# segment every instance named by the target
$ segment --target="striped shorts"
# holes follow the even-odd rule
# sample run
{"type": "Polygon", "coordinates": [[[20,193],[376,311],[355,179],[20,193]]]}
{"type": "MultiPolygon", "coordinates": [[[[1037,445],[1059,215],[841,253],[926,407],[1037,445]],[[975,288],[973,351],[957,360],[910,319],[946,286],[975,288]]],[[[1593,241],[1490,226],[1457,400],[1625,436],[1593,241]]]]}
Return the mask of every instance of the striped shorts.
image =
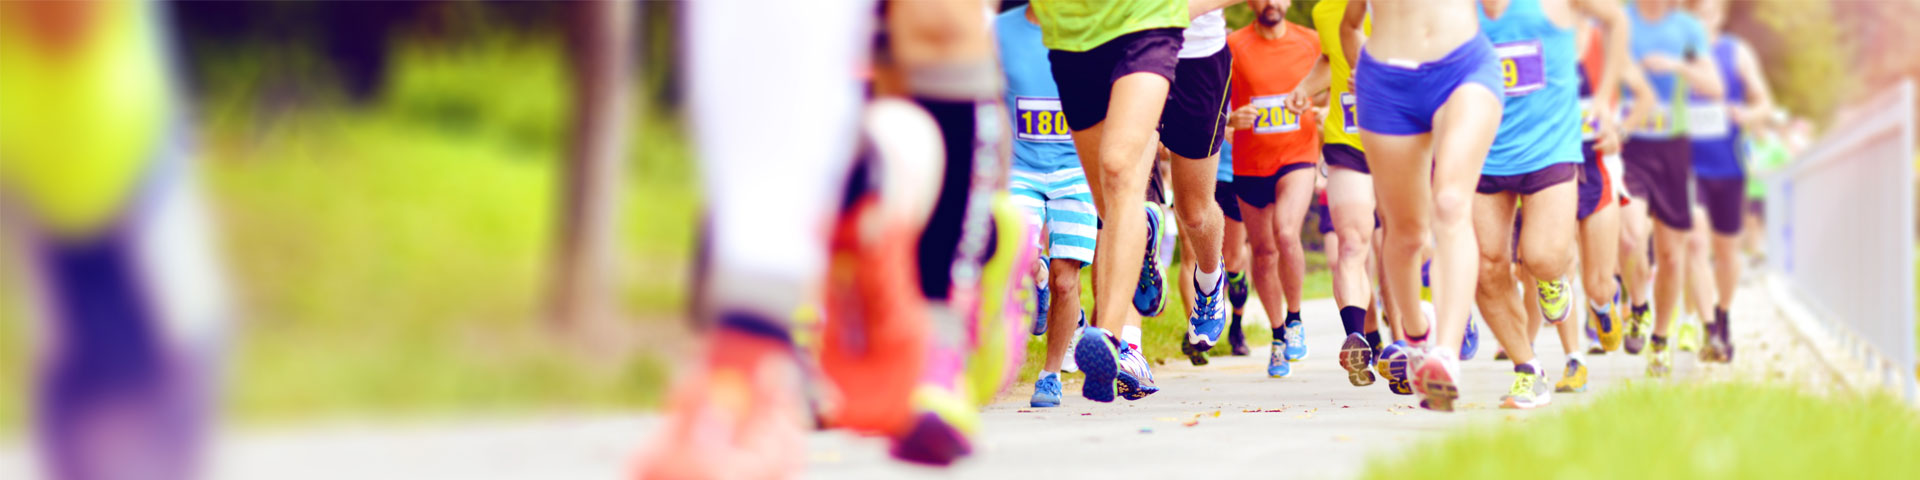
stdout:
{"type": "Polygon", "coordinates": [[[1045,245],[1040,245],[1052,258],[1077,260],[1087,265],[1093,261],[1097,232],[1097,216],[1090,189],[1082,169],[1078,167],[1067,168],[1049,172],[1037,172],[1014,167],[1010,187],[1013,200],[1026,213],[1029,225],[1046,230],[1045,245]]]}

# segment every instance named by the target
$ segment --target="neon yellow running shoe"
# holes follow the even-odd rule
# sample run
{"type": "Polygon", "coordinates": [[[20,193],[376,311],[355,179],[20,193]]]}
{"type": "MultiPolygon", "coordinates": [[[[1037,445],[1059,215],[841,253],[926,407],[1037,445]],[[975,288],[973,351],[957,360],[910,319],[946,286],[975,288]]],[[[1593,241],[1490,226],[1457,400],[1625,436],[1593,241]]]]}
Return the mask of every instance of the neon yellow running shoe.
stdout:
{"type": "Polygon", "coordinates": [[[1674,343],[1674,347],[1681,352],[1693,352],[1698,350],[1703,341],[1702,328],[1698,320],[1694,319],[1687,319],[1676,325],[1674,343]]]}
{"type": "Polygon", "coordinates": [[[1562,377],[1555,385],[1555,393],[1576,393],[1586,391],[1587,385],[1588,369],[1583,363],[1575,359],[1569,359],[1562,377]]]}
{"type": "Polygon", "coordinates": [[[1566,319],[1571,311],[1571,303],[1569,294],[1569,283],[1563,278],[1550,281],[1540,281],[1536,282],[1539,294],[1538,301],[1543,315],[1549,323],[1557,323],[1566,319]]]}

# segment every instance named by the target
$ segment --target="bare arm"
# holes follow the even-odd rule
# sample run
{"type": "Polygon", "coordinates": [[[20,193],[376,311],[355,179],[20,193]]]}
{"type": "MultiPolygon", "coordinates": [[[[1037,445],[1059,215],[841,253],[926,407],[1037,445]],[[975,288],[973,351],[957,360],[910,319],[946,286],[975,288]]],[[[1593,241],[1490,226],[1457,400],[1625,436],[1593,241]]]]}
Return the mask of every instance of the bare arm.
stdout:
{"type": "Polygon", "coordinates": [[[1719,74],[1719,67],[1711,51],[1711,46],[1707,46],[1708,51],[1695,53],[1693,60],[1686,62],[1685,66],[1678,71],[1680,75],[1684,76],[1690,88],[1696,93],[1710,99],[1723,99],[1725,95],[1725,86],[1719,74]]]}
{"type": "Polygon", "coordinates": [[[1325,95],[1330,84],[1330,63],[1323,54],[1315,63],[1308,73],[1290,93],[1287,107],[1295,113],[1303,113],[1314,104],[1319,104],[1325,102],[1316,100],[1325,95]]]}
{"type": "Polygon", "coordinates": [[[1340,26],[1340,40],[1342,48],[1342,54],[1346,57],[1348,68],[1356,68],[1358,64],[1359,52],[1365,40],[1363,28],[1367,12],[1367,0],[1354,0],[1348,3],[1347,8],[1340,26]]]}
{"type": "Polygon", "coordinates": [[[1747,87],[1744,107],[1735,107],[1736,118],[1743,127],[1765,124],[1773,109],[1773,99],[1771,91],[1756,55],[1746,43],[1739,43],[1736,50],[1736,70],[1747,87]]]}
{"type": "Polygon", "coordinates": [[[1643,70],[1629,61],[1624,67],[1619,78],[1633,98],[1633,103],[1629,110],[1628,116],[1623,121],[1623,125],[1636,126],[1643,124],[1649,115],[1656,107],[1655,94],[1643,70]]]}
{"type": "Polygon", "coordinates": [[[1196,18],[1212,11],[1221,9],[1246,0],[1189,0],[1188,5],[1188,11],[1190,18],[1196,18]]]}

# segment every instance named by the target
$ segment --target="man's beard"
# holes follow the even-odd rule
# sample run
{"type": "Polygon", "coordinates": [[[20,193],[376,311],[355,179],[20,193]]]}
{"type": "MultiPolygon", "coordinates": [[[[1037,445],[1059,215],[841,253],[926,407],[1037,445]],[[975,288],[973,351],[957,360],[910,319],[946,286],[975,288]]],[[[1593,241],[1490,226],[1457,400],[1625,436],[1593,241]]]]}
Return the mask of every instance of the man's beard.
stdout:
{"type": "Polygon", "coordinates": [[[1271,6],[1266,6],[1255,19],[1263,26],[1271,28],[1280,24],[1284,18],[1284,13],[1275,7],[1271,6]]]}

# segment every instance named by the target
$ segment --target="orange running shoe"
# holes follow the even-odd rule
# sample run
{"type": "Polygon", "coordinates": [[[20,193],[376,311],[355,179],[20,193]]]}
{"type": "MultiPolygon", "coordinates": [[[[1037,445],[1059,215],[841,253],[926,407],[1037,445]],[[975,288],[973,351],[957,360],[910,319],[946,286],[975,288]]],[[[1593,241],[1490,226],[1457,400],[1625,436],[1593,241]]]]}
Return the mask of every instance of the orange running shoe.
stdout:
{"type": "Polygon", "coordinates": [[[781,478],[795,476],[805,464],[805,430],[808,418],[801,396],[803,379],[789,343],[720,327],[711,335],[704,367],[683,379],[670,397],[663,423],[637,455],[633,479],[781,478]]]}
{"type": "Polygon", "coordinates": [[[833,236],[821,340],[819,366],[835,399],[823,408],[822,419],[826,426],[868,434],[896,437],[905,434],[914,421],[913,395],[924,370],[931,332],[928,303],[920,293],[915,258],[918,226],[884,219],[876,199],[871,197],[860,200],[838,224],[833,236]]]}

